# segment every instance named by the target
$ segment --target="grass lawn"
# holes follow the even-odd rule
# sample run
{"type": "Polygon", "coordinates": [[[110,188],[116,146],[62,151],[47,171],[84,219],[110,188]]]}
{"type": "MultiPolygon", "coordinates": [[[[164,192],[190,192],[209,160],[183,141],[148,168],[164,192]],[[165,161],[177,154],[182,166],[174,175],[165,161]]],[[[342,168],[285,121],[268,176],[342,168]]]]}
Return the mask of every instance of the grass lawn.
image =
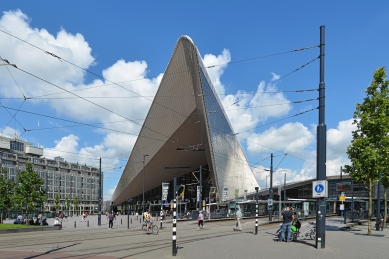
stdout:
{"type": "Polygon", "coordinates": [[[29,226],[18,224],[0,224],[0,230],[5,229],[11,229],[26,228],[39,227],[41,226],[29,226]]]}

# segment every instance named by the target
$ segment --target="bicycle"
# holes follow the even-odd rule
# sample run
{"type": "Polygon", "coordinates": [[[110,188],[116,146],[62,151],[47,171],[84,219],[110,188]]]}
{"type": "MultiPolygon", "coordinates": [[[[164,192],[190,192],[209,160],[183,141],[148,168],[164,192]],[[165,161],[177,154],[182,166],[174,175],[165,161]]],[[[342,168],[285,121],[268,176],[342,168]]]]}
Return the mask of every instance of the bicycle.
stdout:
{"type": "MultiPolygon", "coordinates": [[[[157,225],[155,225],[153,220],[150,221],[151,224],[148,229],[148,230],[147,234],[151,233],[155,235],[158,235],[159,231],[159,229],[157,225]]],[[[146,231],[147,227],[146,223],[143,223],[141,229],[142,231],[146,231]]]]}
{"type": "Polygon", "coordinates": [[[305,238],[309,237],[310,239],[314,240],[316,236],[316,227],[312,225],[314,224],[313,222],[309,222],[309,224],[311,224],[310,228],[306,231],[300,234],[301,237],[305,237],[305,238]]]}

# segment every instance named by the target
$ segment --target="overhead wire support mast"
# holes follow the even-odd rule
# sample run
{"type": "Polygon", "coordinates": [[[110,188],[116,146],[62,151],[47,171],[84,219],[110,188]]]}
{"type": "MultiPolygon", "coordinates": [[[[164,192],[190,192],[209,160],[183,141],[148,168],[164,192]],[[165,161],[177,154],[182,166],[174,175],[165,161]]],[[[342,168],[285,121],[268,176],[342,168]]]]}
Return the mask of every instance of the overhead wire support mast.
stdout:
{"type": "MultiPolygon", "coordinates": [[[[320,26],[320,58],[319,93],[319,122],[317,128],[317,154],[316,158],[317,162],[316,164],[317,178],[318,181],[322,180],[326,180],[326,135],[325,112],[325,93],[324,70],[325,46],[325,26],[320,26]]],[[[326,211],[326,204],[325,197],[317,198],[316,207],[316,232],[317,232],[315,241],[317,249],[325,248],[325,233],[326,211]]]]}

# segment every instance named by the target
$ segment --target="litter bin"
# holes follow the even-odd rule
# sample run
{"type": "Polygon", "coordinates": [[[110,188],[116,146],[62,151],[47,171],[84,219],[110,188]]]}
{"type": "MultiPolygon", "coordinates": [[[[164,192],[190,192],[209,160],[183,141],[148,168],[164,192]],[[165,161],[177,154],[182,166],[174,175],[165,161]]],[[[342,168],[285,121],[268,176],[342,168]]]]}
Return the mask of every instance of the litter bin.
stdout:
{"type": "Polygon", "coordinates": [[[192,212],[192,220],[197,220],[197,219],[199,215],[199,211],[197,210],[196,210],[192,212]]]}

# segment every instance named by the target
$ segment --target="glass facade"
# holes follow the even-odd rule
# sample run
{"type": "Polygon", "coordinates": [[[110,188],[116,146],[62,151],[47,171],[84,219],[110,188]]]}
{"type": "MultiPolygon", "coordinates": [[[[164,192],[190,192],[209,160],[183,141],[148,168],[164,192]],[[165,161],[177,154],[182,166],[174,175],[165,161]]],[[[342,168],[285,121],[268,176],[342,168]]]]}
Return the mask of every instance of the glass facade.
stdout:
{"type": "Polygon", "coordinates": [[[214,163],[215,178],[218,190],[223,190],[223,188],[227,188],[231,190],[227,195],[227,199],[232,199],[237,195],[239,196],[244,194],[244,190],[253,191],[258,184],[257,183],[238,140],[235,135],[219,100],[210,79],[209,78],[203,65],[199,54],[199,63],[200,79],[204,97],[205,115],[208,123],[209,141],[212,159],[214,163]],[[235,189],[237,193],[235,195],[235,189]]]}
{"type": "Polygon", "coordinates": [[[18,151],[22,151],[23,153],[24,149],[24,143],[23,143],[16,141],[10,141],[10,149],[13,150],[18,151]]]}

